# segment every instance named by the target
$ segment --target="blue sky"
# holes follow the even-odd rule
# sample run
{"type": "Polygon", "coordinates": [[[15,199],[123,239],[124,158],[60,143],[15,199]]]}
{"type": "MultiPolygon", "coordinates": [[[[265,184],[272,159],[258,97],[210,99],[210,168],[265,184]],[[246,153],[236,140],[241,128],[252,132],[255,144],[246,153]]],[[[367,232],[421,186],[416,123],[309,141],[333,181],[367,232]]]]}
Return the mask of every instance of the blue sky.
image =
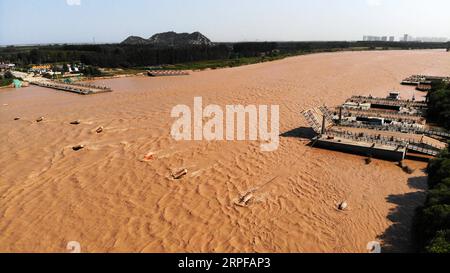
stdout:
{"type": "Polygon", "coordinates": [[[450,37],[450,1],[446,0],[0,0],[0,44],[69,43],[93,42],[94,36],[97,43],[119,42],[131,34],[148,38],[154,33],[172,30],[179,32],[187,32],[200,31],[214,41],[261,41],[270,40],[274,41],[309,40],[359,40],[364,35],[393,35],[398,37],[406,33],[416,36],[427,36],[450,37]]]}

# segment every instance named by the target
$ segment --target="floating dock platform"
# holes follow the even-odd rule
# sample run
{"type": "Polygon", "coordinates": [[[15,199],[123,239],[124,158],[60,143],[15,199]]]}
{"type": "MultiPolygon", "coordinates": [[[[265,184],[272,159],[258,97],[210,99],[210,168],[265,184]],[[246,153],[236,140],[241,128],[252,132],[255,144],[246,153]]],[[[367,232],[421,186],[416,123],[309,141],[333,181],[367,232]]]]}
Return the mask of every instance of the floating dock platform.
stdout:
{"type": "Polygon", "coordinates": [[[57,82],[53,81],[32,81],[30,83],[38,86],[58,90],[75,93],[82,95],[88,95],[108,92],[112,92],[111,88],[101,86],[97,86],[88,84],[76,83],[73,84],[57,82]]]}
{"type": "Polygon", "coordinates": [[[423,127],[427,120],[422,116],[427,107],[427,102],[421,102],[388,98],[380,98],[355,96],[346,101],[370,104],[371,108],[348,108],[340,107],[331,111],[325,106],[309,109],[302,112],[307,122],[317,135],[312,141],[312,146],[321,148],[393,161],[401,161],[408,155],[419,154],[425,156],[436,156],[447,144],[431,137],[449,138],[449,132],[436,130],[428,130],[423,127]],[[356,117],[356,121],[348,121],[349,117],[356,117]],[[378,121],[369,121],[373,119],[378,121]]]}
{"type": "Polygon", "coordinates": [[[347,100],[347,102],[366,103],[370,103],[372,108],[378,108],[379,105],[381,109],[382,108],[387,108],[391,107],[396,108],[404,107],[407,108],[411,108],[426,109],[427,107],[427,103],[425,102],[405,100],[398,100],[383,98],[378,98],[362,96],[354,96],[347,100]]]}
{"type": "Polygon", "coordinates": [[[431,84],[432,81],[443,81],[450,82],[450,77],[440,76],[436,76],[418,75],[413,75],[405,79],[401,82],[404,85],[414,85],[416,86],[423,83],[426,84],[431,84]]]}
{"type": "Polygon", "coordinates": [[[313,141],[313,146],[326,149],[348,153],[377,158],[392,161],[402,161],[406,156],[406,147],[400,145],[396,146],[386,145],[375,143],[361,141],[357,141],[341,137],[336,137],[328,135],[322,135],[314,138],[313,141]]]}
{"type": "Polygon", "coordinates": [[[341,121],[339,126],[344,127],[357,128],[364,129],[368,129],[376,131],[400,132],[413,134],[422,135],[433,137],[438,137],[443,138],[450,139],[450,132],[444,130],[432,129],[428,129],[411,126],[380,125],[370,124],[372,125],[364,124],[360,124],[352,122],[345,122],[341,121]]]}
{"type": "Polygon", "coordinates": [[[189,73],[188,71],[176,70],[149,70],[148,72],[147,70],[147,75],[151,77],[170,76],[184,76],[189,75],[189,73]]]}
{"type": "MultiPolygon", "coordinates": [[[[420,115],[416,114],[412,114],[400,113],[385,111],[370,110],[350,109],[343,109],[342,112],[344,114],[350,114],[353,116],[368,118],[372,118],[374,117],[381,118],[398,121],[406,121],[423,125],[426,124],[426,119],[420,115]]],[[[338,108],[337,111],[339,110],[338,108]]]]}

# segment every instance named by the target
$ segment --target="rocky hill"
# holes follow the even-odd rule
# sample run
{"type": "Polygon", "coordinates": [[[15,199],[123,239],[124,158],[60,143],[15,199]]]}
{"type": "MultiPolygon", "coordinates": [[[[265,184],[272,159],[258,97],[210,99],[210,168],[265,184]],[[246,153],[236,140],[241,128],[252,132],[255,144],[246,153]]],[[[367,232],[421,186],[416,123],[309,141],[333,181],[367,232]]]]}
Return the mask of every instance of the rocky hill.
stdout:
{"type": "Polygon", "coordinates": [[[213,43],[205,36],[199,32],[195,32],[190,34],[188,33],[165,32],[163,33],[159,33],[154,35],[148,39],[143,38],[135,36],[130,36],[120,44],[137,45],[153,45],[159,47],[176,47],[196,45],[212,45],[213,43]]]}
{"type": "Polygon", "coordinates": [[[130,36],[121,43],[121,44],[136,45],[146,45],[150,44],[150,41],[141,37],[135,36],[130,36]]]}

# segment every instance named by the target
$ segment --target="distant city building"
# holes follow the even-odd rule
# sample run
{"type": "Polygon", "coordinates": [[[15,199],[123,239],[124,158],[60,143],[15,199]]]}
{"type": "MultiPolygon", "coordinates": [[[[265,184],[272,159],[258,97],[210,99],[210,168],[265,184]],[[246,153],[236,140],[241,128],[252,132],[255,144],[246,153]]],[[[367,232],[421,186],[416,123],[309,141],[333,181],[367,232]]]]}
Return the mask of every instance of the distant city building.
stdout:
{"type": "Polygon", "coordinates": [[[411,37],[407,34],[404,34],[402,41],[407,42],[409,41],[409,37],[411,37]]]}
{"type": "Polygon", "coordinates": [[[363,40],[366,41],[381,41],[381,37],[377,36],[364,36],[363,40]]]}
{"type": "Polygon", "coordinates": [[[393,36],[375,36],[365,35],[367,36],[363,36],[363,41],[381,41],[385,42],[390,41],[392,42],[395,41],[395,37],[393,36]]]}
{"type": "Polygon", "coordinates": [[[401,41],[406,42],[428,42],[443,43],[449,41],[448,38],[442,37],[413,37],[407,34],[404,34],[403,39],[402,37],[401,41]]]}

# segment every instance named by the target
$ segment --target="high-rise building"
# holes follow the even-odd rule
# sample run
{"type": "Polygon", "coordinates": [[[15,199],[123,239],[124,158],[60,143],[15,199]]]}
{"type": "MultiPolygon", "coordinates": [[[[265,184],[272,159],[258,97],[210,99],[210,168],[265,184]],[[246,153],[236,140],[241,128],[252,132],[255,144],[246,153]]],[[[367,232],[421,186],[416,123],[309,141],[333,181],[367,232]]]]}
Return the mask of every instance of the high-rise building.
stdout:
{"type": "Polygon", "coordinates": [[[381,41],[382,39],[382,37],[378,36],[364,36],[363,39],[365,41],[381,41]]]}
{"type": "Polygon", "coordinates": [[[402,41],[407,42],[409,41],[409,37],[411,37],[407,34],[404,34],[403,39],[402,41]]]}
{"type": "Polygon", "coordinates": [[[364,36],[363,37],[363,41],[381,41],[385,42],[390,41],[392,42],[395,41],[395,37],[393,36],[374,36],[366,35],[364,36]]]}

